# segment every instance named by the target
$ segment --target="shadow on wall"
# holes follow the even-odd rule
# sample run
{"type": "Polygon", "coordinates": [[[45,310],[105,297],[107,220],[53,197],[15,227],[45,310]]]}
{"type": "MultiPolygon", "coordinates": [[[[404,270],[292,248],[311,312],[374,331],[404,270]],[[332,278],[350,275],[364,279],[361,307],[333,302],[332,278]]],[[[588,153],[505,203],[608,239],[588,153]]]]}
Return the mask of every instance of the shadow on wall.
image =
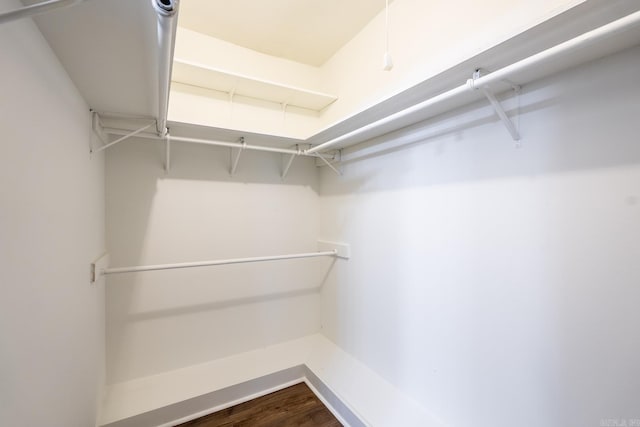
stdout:
{"type": "MultiPolygon", "coordinates": [[[[250,294],[242,297],[234,296],[225,297],[215,301],[209,301],[202,303],[171,307],[160,309],[132,313],[127,316],[127,321],[140,321],[164,317],[177,316],[196,313],[201,311],[222,310],[236,306],[263,303],[280,299],[292,298],[310,295],[319,294],[327,281],[332,269],[336,262],[336,258],[330,258],[328,261],[322,262],[322,270],[324,270],[324,274],[320,276],[319,284],[316,285],[316,278],[309,278],[314,287],[303,287],[285,291],[275,291],[268,288],[263,288],[259,290],[252,290],[250,294]]],[[[207,283],[208,287],[216,285],[207,283]]],[[[211,272],[206,273],[206,275],[211,276],[211,272]]],[[[218,293],[224,295],[224,291],[218,293]]],[[[216,268],[226,268],[224,266],[216,268]]],[[[205,270],[209,267],[203,267],[205,270]]]]}
{"type": "Polygon", "coordinates": [[[635,138],[623,138],[616,136],[637,134],[636,119],[640,113],[640,106],[635,100],[640,89],[636,82],[637,70],[640,65],[640,47],[631,49],[564,72],[523,87],[519,98],[509,92],[501,96],[505,108],[522,135],[521,146],[517,146],[485,100],[343,150],[344,177],[334,177],[323,171],[321,195],[346,194],[361,191],[375,191],[411,187],[417,187],[513,177],[534,177],[543,174],[616,167],[640,163],[640,147],[635,138]],[[593,116],[591,105],[595,99],[609,107],[597,116],[593,116]],[[605,127],[597,123],[621,122],[621,126],[614,135],[605,127]],[[472,132],[473,138],[466,137],[472,132]]]}
{"type": "Polygon", "coordinates": [[[285,298],[290,298],[320,293],[320,288],[314,288],[304,289],[282,292],[266,292],[260,295],[216,301],[199,304],[163,309],[151,311],[134,313],[127,316],[127,321],[140,321],[173,316],[177,316],[196,313],[201,311],[220,310],[240,305],[248,305],[285,298]]]}
{"type": "Polygon", "coordinates": [[[333,258],[330,262],[323,264],[328,264],[324,274],[321,278],[319,286],[308,288],[295,289],[287,291],[274,291],[267,289],[263,289],[260,293],[243,297],[238,297],[203,303],[144,312],[133,313],[127,316],[127,321],[140,321],[158,318],[183,315],[196,313],[201,311],[222,310],[236,306],[243,305],[249,305],[290,298],[319,294],[322,290],[337,259],[333,258]]]}
{"type": "MultiPolygon", "coordinates": [[[[107,244],[113,266],[142,265],[284,254],[315,251],[319,234],[318,174],[312,159],[296,158],[285,180],[280,178],[282,157],[276,154],[247,151],[243,153],[235,176],[229,176],[230,149],[183,143],[172,144],[172,167],[168,175],[164,170],[164,143],[133,138],[107,152],[107,244]]],[[[116,275],[109,277],[107,283],[107,340],[110,383],[169,370],[317,332],[320,327],[318,302],[320,289],[333,265],[332,259],[317,258],[116,275]]]]}

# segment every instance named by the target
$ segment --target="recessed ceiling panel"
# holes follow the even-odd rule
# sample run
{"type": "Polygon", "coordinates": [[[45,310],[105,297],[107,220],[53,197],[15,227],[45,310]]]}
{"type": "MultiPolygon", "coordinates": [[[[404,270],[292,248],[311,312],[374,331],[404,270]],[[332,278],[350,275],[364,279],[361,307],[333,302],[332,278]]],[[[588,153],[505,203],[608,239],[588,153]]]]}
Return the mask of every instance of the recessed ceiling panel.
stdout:
{"type": "Polygon", "coordinates": [[[319,66],[326,62],[332,55],[351,39],[378,13],[385,8],[385,0],[182,0],[180,6],[179,25],[183,27],[263,53],[315,66],[319,66]]]}

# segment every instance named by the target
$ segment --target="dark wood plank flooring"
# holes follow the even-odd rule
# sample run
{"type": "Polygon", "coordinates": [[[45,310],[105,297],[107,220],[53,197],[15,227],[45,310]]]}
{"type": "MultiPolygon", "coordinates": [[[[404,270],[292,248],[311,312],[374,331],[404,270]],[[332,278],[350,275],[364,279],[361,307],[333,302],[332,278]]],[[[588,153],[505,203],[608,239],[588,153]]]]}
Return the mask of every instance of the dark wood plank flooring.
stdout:
{"type": "Polygon", "coordinates": [[[338,427],[342,426],[333,415],[322,403],[306,384],[301,383],[261,397],[179,425],[179,427],[306,427],[338,427]]]}

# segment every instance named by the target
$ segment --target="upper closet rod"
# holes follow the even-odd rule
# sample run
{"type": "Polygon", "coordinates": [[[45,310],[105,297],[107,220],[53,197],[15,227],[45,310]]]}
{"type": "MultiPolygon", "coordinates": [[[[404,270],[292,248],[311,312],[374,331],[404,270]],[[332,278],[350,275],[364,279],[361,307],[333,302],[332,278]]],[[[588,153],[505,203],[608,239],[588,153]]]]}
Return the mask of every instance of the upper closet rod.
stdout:
{"type": "Polygon", "coordinates": [[[193,143],[241,149],[242,150],[251,150],[269,152],[284,154],[297,155],[315,157],[333,160],[335,159],[335,155],[316,153],[306,153],[305,150],[297,149],[299,150],[264,146],[247,144],[243,141],[239,143],[203,139],[197,138],[181,137],[171,136],[170,141],[193,143]]]}
{"type": "MultiPolygon", "coordinates": [[[[166,136],[172,142],[182,142],[225,147],[237,149],[270,152],[292,155],[296,155],[323,158],[330,160],[335,160],[337,156],[332,154],[310,153],[305,153],[305,150],[299,149],[293,149],[273,147],[248,144],[241,142],[232,142],[175,136],[166,136]]],[[[106,133],[114,135],[132,135],[132,132],[113,128],[103,128],[106,133]]],[[[160,140],[158,136],[140,132],[136,135],[139,137],[160,140]]],[[[107,147],[105,146],[99,148],[102,149],[107,147]]]]}
{"type": "Polygon", "coordinates": [[[459,96],[470,90],[482,89],[494,83],[502,81],[514,76],[518,72],[538,66],[542,63],[551,61],[571,51],[586,47],[613,35],[629,29],[640,23],[640,12],[635,12],[625,17],[586,33],[491,73],[474,79],[470,79],[464,84],[455,88],[388,116],[309,149],[304,152],[309,153],[314,153],[326,150],[344,141],[362,134],[382,127],[406,116],[419,112],[435,105],[449,100],[459,96]]]}
{"type": "Polygon", "coordinates": [[[179,0],[151,0],[153,6],[157,13],[158,19],[157,30],[159,53],[158,81],[159,85],[158,98],[158,113],[156,125],[156,130],[159,136],[163,137],[168,133],[167,125],[168,107],[173,55],[175,44],[175,37],[179,4],[179,0]]]}
{"type": "Polygon", "coordinates": [[[72,6],[87,0],[50,0],[43,2],[34,4],[15,10],[3,13],[0,14],[0,24],[23,18],[41,14],[55,9],[72,6]]]}

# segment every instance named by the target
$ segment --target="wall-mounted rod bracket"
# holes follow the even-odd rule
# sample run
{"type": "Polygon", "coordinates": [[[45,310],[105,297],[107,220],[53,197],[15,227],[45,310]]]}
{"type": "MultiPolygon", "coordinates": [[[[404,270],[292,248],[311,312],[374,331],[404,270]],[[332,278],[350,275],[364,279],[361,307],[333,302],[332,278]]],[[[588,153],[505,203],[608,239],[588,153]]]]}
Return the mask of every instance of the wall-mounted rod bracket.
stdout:
{"type": "MultiPolygon", "coordinates": [[[[469,87],[474,90],[480,89],[490,103],[496,113],[507,129],[514,141],[520,141],[521,137],[513,122],[506,113],[500,102],[488,86],[482,86],[478,87],[474,82],[482,76],[482,71],[478,68],[473,74],[472,79],[468,80],[469,87]]],[[[513,88],[516,95],[519,95],[520,90],[520,86],[514,85],[513,88]]]]}
{"type": "Polygon", "coordinates": [[[246,143],[243,136],[239,139],[240,147],[230,149],[230,175],[233,176],[235,175],[239,162],[242,153],[246,147],[246,143]]]}
{"type": "Polygon", "coordinates": [[[108,267],[110,261],[109,255],[106,253],[97,258],[94,262],[91,263],[90,268],[90,283],[93,284],[97,282],[103,276],[102,271],[108,267]]]}
{"type": "Polygon", "coordinates": [[[318,251],[334,251],[337,258],[345,259],[349,259],[351,256],[350,245],[346,243],[326,241],[318,240],[317,243],[318,247],[318,251]]]}

